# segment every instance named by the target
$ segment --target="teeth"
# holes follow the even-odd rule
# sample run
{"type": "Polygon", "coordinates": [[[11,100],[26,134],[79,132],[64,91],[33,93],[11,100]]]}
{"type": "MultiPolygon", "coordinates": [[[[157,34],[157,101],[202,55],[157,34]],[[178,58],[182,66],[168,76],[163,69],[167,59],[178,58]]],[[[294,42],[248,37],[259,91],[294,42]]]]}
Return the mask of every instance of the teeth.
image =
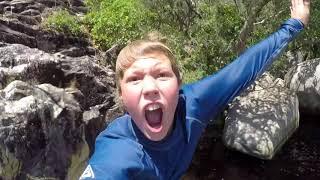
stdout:
{"type": "Polygon", "coordinates": [[[151,111],[155,110],[160,108],[160,105],[158,104],[150,104],[152,105],[148,105],[146,108],[146,110],[151,111]]]}

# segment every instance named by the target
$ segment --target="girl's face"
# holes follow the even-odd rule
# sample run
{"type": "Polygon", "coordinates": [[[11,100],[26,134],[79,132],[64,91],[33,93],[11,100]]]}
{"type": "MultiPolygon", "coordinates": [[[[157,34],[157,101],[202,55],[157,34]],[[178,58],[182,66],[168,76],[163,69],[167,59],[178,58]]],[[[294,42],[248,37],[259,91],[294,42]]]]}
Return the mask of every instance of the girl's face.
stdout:
{"type": "Polygon", "coordinates": [[[143,56],[134,61],[129,68],[125,71],[122,79],[120,82],[121,91],[120,96],[127,111],[131,116],[133,120],[143,134],[149,139],[155,141],[159,141],[166,137],[172,128],[174,116],[178,100],[179,86],[178,80],[172,69],[170,61],[166,56],[160,53],[154,53],[149,55],[143,56]]]}

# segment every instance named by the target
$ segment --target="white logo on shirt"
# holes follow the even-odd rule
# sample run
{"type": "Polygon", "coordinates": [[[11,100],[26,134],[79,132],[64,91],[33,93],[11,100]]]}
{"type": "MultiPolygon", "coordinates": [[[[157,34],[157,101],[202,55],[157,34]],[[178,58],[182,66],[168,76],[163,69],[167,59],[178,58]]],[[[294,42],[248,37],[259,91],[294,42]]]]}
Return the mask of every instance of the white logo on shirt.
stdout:
{"type": "Polygon", "coordinates": [[[95,177],[92,169],[90,165],[88,165],[83,173],[79,179],[81,180],[87,178],[94,178],[95,177]]]}

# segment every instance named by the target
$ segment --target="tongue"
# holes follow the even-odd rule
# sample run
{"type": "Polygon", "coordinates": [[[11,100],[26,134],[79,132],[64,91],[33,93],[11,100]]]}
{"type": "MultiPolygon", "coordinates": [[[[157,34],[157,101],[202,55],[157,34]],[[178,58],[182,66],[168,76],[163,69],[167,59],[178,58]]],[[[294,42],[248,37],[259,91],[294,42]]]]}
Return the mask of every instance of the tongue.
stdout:
{"type": "Polygon", "coordinates": [[[151,127],[155,127],[161,125],[162,117],[162,111],[160,107],[159,109],[151,111],[146,111],[146,119],[148,123],[151,127]]]}

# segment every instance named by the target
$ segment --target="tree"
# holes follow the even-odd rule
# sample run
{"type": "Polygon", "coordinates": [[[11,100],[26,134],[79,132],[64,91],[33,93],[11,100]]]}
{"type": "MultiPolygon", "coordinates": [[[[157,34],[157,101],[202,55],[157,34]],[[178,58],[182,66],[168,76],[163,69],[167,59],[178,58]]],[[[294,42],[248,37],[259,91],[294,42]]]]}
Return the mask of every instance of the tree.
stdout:
{"type": "MultiPolygon", "coordinates": [[[[96,44],[103,48],[107,48],[116,43],[120,43],[124,44],[131,40],[142,37],[147,33],[151,31],[156,31],[165,35],[168,43],[179,61],[184,74],[185,82],[190,82],[196,80],[213,73],[232,61],[237,56],[244,51],[246,47],[256,43],[278,28],[282,21],[290,17],[289,6],[290,1],[270,0],[157,0],[130,0],[126,1],[116,0],[87,0],[90,11],[87,16],[88,26],[96,44]]],[[[320,1],[313,1],[312,6],[312,13],[310,27],[297,40],[290,44],[288,56],[293,57],[303,57],[303,59],[310,58],[319,57],[320,53],[319,49],[320,25],[320,1]]],[[[283,76],[291,64],[284,55],[279,60],[275,62],[272,71],[277,76],[283,76]]]]}
{"type": "Polygon", "coordinates": [[[156,15],[156,26],[159,27],[164,23],[169,25],[169,26],[178,28],[178,30],[183,32],[187,37],[189,33],[189,31],[196,18],[201,18],[201,15],[199,14],[197,6],[198,6],[198,0],[145,0],[143,1],[146,7],[156,15]]]}

